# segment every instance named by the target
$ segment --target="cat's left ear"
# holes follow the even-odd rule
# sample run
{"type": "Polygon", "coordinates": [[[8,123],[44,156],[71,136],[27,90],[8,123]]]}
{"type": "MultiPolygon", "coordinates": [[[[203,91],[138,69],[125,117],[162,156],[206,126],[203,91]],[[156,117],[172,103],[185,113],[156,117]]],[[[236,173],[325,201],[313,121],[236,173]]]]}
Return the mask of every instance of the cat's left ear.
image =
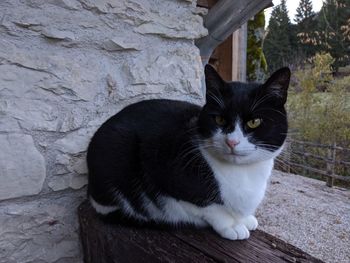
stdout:
{"type": "Polygon", "coordinates": [[[205,67],[205,75],[206,87],[207,93],[210,92],[214,93],[215,94],[225,85],[224,82],[224,81],[216,71],[211,65],[207,64],[205,67]]]}
{"type": "Polygon", "coordinates": [[[287,67],[285,67],[280,69],[273,73],[267,81],[263,84],[263,88],[267,94],[271,94],[275,100],[276,100],[280,103],[285,104],[287,99],[287,92],[289,85],[291,74],[291,70],[287,67]]]}

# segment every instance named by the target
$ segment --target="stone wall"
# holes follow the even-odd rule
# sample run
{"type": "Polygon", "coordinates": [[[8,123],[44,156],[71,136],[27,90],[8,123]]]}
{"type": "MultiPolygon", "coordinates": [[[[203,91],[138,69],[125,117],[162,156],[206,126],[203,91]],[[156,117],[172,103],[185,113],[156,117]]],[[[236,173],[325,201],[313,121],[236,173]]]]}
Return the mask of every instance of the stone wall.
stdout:
{"type": "Polygon", "coordinates": [[[77,230],[76,207],[85,197],[86,173],[85,153],[90,138],[102,122],[128,104],[147,98],[169,98],[201,103],[200,84],[202,68],[198,50],[194,45],[194,40],[208,34],[202,23],[203,10],[195,8],[195,3],[189,0],[1,0],[0,5],[0,263],[38,262],[82,262],[77,230]]]}

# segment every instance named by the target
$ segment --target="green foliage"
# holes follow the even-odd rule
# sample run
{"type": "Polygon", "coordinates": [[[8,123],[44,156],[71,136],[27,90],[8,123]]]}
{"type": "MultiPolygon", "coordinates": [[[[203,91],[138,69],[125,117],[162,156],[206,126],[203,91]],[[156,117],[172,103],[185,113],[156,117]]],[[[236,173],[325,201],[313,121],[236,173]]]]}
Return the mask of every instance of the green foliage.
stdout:
{"type": "Polygon", "coordinates": [[[309,58],[313,57],[317,53],[325,52],[331,54],[334,59],[332,65],[332,69],[337,72],[339,68],[350,64],[350,0],[324,0],[322,9],[317,13],[313,13],[311,0],[300,0],[296,16],[294,20],[297,24],[290,23],[286,13],[285,1],[282,1],[281,5],[275,7],[271,16],[268,29],[268,33],[264,42],[264,51],[270,72],[283,65],[288,65],[294,67],[303,66],[309,58]]]}
{"type": "Polygon", "coordinates": [[[315,31],[314,38],[314,42],[318,45],[320,50],[330,53],[335,59],[333,66],[336,71],[340,66],[344,66],[350,63],[350,59],[349,55],[350,49],[350,0],[328,0],[325,1],[318,17],[317,34],[315,31]]]}
{"type": "MultiPolygon", "coordinates": [[[[329,53],[316,54],[308,66],[293,73],[297,81],[291,88],[287,104],[291,137],[298,140],[327,145],[335,145],[346,148],[350,148],[350,75],[341,79],[334,79],[331,70],[331,65],[335,62],[329,53]],[[322,87],[323,92],[320,92],[320,87],[322,87]]],[[[317,156],[321,156],[329,158],[329,150],[325,148],[292,145],[290,158],[292,162],[306,165],[320,170],[327,171],[326,161],[311,157],[306,158],[294,153],[301,152],[306,152],[317,156]]],[[[334,172],[339,175],[350,176],[348,168],[339,162],[334,165],[334,172]]],[[[338,150],[335,157],[337,161],[347,161],[350,157],[350,152],[338,150]]],[[[321,179],[318,174],[309,171],[307,175],[314,178],[321,179]]],[[[298,173],[302,173],[303,169],[295,168],[292,171],[298,173]]]]}
{"type": "Polygon", "coordinates": [[[297,23],[299,23],[305,20],[306,19],[311,18],[316,13],[314,13],[311,0],[300,0],[298,8],[296,10],[297,13],[296,13],[294,21],[297,23]]]}
{"type": "Polygon", "coordinates": [[[311,0],[300,0],[299,5],[297,9],[297,13],[294,20],[297,24],[293,33],[295,35],[296,41],[295,47],[298,52],[301,56],[309,58],[315,55],[316,51],[314,44],[311,40],[311,36],[315,34],[314,33],[317,27],[317,21],[315,18],[315,14],[312,9],[312,5],[311,0]]]}
{"type": "Polygon", "coordinates": [[[305,69],[296,71],[294,75],[297,77],[297,85],[293,87],[288,102],[288,108],[290,124],[290,128],[295,131],[298,139],[326,144],[331,144],[335,143],[346,147],[350,147],[350,93],[348,92],[350,80],[350,76],[342,79],[333,79],[331,72],[331,66],[335,60],[327,53],[318,54],[314,57],[310,66],[305,69]],[[324,86],[326,91],[321,93],[316,87],[324,86]]]}
{"type": "Polygon", "coordinates": [[[266,57],[267,62],[269,71],[271,72],[283,66],[288,65],[290,60],[292,56],[291,33],[291,24],[288,16],[288,12],[286,6],[286,1],[282,0],[281,4],[276,6],[273,10],[269,21],[268,32],[264,41],[263,50],[266,57]]]}
{"type": "Polygon", "coordinates": [[[248,22],[248,32],[247,55],[247,79],[251,81],[261,81],[265,78],[265,74],[267,70],[267,65],[265,57],[262,48],[262,43],[264,35],[265,20],[265,16],[264,11],[262,11],[255,15],[253,19],[248,22]]]}

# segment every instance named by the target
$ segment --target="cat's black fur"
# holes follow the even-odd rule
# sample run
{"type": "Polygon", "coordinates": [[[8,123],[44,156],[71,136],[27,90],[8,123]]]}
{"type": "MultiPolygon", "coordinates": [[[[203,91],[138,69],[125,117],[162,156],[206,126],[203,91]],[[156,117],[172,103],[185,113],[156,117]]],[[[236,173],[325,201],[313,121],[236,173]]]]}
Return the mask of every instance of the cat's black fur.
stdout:
{"type": "Polygon", "coordinates": [[[204,140],[210,138],[218,128],[213,117],[219,114],[226,118],[228,124],[221,128],[224,133],[232,132],[234,121],[238,118],[246,121],[252,118],[262,117],[264,122],[259,129],[251,130],[245,126],[245,132],[250,134],[252,139],[264,144],[266,149],[272,151],[283,144],[287,131],[287,121],[284,106],[290,73],[288,69],[282,69],[276,73],[264,84],[248,84],[236,82],[228,83],[223,81],[212,68],[206,66],[207,102],[203,108],[186,102],[167,100],[152,100],[144,101],[128,106],[104,123],[94,135],[89,146],[87,158],[89,174],[88,195],[98,203],[105,206],[120,206],[112,192],[117,191],[123,195],[137,213],[146,218],[150,217],[149,213],[144,207],[142,192],[161,210],[163,205],[158,201],[158,196],[168,196],[178,200],[186,201],[201,207],[214,203],[222,203],[220,191],[212,170],[203,157],[198,149],[198,145],[204,140]],[[224,104],[223,110],[219,105],[215,98],[220,98],[224,104]],[[283,85],[279,90],[273,91],[274,85],[283,85]],[[261,100],[252,113],[253,104],[257,102],[261,100]]]}
{"type": "Polygon", "coordinates": [[[157,197],[159,193],[174,197],[178,199],[189,201],[200,206],[204,206],[212,202],[220,202],[220,198],[215,181],[208,166],[203,166],[204,161],[202,157],[194,158],[199,152],[193,150],[193,139],[197,137],[196,120],[200,113],[200,107],[186,102],[167,100],[147,100],[129,106],[107,121],[96,133],[90,144],[88,153],[89,175],[89,194],[93,196],[96,201],[102,204],[109,205],[113,204],[110,194],[106,188],[106,181],[116,186],[129,200],[139,213],[146,215],[142,208],[142,201],[138,195],[141,190],[145,192],[152,201],[157,202],[157,197]]]}

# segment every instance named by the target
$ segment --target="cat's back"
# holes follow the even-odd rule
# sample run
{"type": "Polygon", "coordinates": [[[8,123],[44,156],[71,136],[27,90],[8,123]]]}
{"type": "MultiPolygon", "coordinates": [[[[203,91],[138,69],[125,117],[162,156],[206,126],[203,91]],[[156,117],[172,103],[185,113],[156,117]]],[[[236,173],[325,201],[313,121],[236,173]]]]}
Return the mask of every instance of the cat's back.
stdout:
{"type": "Polygon", "coordinates": [[[167,129],[171,128],[172,130],[177,127],[181,127],[182,124],[195,116],[199,114],[200,108],[199,106],[186,102],[173,100],[159,99],[152,100],[147,100],[135,103],[128,106],[112,117],[103,124],[97,133],[102,132],[106,132],[106,130],[114,131],[118,129],[133,130],[136,132],[141,132],[144,136],[148,131],[153,133],[157,130],[167,129]]]}
{"type": "Polygon", "coordinates": [[[183,134],[188,128],[189,123],[191,119],[199,114],[200,110],[199,106],[186,102],[173,100],[157,99],[153,100],[146,100],[129,105],[105,122],[101,126],[94,135],[89,145],[88,154],[88,162],[90,163],[91,159],[100,159],[102,155],[107,155],[111,156],[113,152],[129,151],[133,149],[132,144],[139,145],[146,141],[157,143],[161,137],[173,137],[176,135],[183,134]]]}
{"type": "Polygon", "coordinates": [[[143,198],[139,197],[129,197],[137,190],[133,189],[135,182],[141,183],[140,174],[144,171],[152,171],[153,175],[157,176],[161,174],[154,171],[156,169],[166,169],[161,165],[172,159],[173,154],[179,146],[181,141],[186,140],[190,135],[186,132],[189,128],[190,120],[199,114],[200,107],[186,102],[167,100],[146,100],[128,106],[106,121],[98,130],[93,137],[89,145],[87,156],[87,161],[89,173],[89,184],[88,191],[90,196],[99,204],[106,205],[113,204],[116,197],[125,201],[120,195],[128,197],[138,203],[143,198]]]}

